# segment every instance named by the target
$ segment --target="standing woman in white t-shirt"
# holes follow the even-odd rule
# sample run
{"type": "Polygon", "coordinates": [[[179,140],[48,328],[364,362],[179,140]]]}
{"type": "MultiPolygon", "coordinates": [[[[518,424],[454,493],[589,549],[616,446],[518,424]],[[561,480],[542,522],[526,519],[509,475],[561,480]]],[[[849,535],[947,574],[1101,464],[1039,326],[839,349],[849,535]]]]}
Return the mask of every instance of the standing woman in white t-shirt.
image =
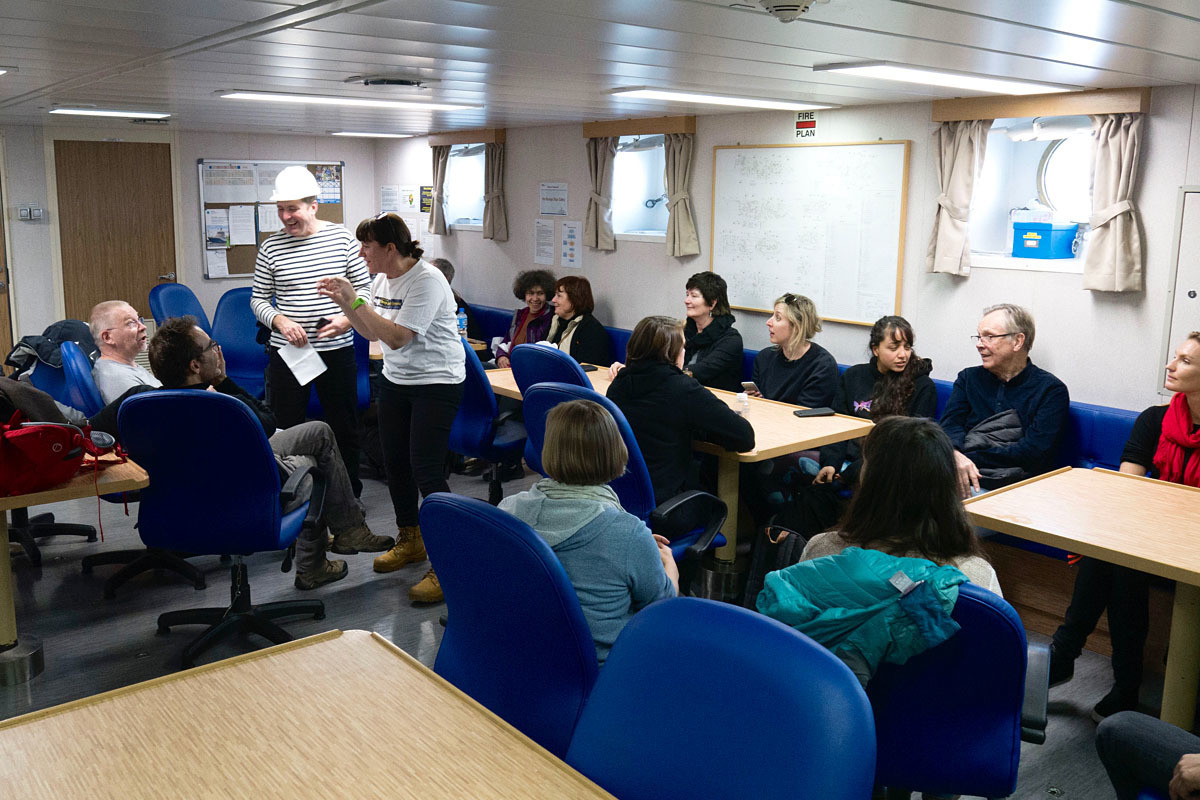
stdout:
{"type": "MultiPolygon", "coordinates": [[[[362,256],[373,278],[370,302],[358,297],[349,281],[338,276],[319,280],[318,292],[337,303],[352,326],[367,339],[380,342],[383,355],[383,375],[378,394],[379,427],[386,472],[398,528],[396,546],[374,560],[375,572],[390,572],[427,558],[418,524],[418,495],[449,491],[444,472],[451,428],[462,398],[465,375],[465,354],[457,329],[456,309],[451,289],[442,272],[421,259],[423,252],[399,216],[389,213],[362,221],[355,230],[362,256]]],[[[431,568],[422,580],[408,591],[411,599],[418,602],[440,602],[444,597],[436,575],[431,568]]]]}

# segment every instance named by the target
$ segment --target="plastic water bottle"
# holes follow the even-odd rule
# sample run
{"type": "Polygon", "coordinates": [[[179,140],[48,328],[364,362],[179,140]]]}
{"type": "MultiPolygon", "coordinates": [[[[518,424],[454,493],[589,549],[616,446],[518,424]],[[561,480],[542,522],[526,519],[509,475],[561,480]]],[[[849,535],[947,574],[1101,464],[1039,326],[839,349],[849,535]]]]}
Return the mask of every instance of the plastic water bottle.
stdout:
{"type": "Polygon", "coordinates": [[[748,394],[744,392],[739,392],[736,396],[738,403],[738,407],[736,412],[739,416],[748,417],[750,410],[750,404],[748,394]]]}
{"type": "Polygon", "coordinates": [[[467,316],[465,312],[465,309],[460,307],[457,311],[457,326],[460,337],[466,337],[468,324],[467,316]]]}

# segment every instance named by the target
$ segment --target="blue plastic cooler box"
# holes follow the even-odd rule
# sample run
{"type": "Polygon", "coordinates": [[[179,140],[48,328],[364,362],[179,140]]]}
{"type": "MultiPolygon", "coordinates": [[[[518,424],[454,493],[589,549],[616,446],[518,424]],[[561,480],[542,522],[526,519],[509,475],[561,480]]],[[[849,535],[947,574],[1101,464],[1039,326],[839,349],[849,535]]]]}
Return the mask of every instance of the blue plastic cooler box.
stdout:
{"type": "Polygon", "coordinates": [[[1061,259],[1073,257],[1072,246],[1078,228],[1077,224],[1026,223],[1013,223],[1014,230],[1012,256],[1020,258],[1061,259]]]}

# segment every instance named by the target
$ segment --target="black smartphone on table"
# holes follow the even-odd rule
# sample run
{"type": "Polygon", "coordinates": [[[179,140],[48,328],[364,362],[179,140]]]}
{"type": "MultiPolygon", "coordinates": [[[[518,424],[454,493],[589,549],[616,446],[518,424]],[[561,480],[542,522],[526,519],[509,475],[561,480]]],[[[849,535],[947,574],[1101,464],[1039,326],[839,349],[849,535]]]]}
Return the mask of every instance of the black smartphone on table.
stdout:
{"type": "Polygon", "coordinates": [[[796,416],[801,418],[834,415],[835,413],[830,407],[818,407],[807,409],[798,409],[792,413],[796,416]]]}

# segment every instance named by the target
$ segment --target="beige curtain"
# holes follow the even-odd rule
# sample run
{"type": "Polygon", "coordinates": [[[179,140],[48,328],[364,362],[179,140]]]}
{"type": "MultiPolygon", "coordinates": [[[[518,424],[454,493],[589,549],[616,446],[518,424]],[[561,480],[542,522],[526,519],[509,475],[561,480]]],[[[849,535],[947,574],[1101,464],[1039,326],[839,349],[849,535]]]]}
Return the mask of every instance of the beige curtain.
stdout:
{"type": "Polygon", "coordinates": [[[966,276],[970,273],[969,214],[974,182],[982,166],[986,148],[987,136],[993,119],[943,122],[934,134],[935,158],[940,189],[926,261],[928,271],[966,276]]]}
{"type": "Polygon", "coordinates": [[[690,195],[690,184],[694,145],[694,134],[677,134],[665,134],[665,186],[668,199],[668,219],[666,232],[668,256],[682,256],[699,254],[700,250],[690,195]]]}
{"type": "Polygon", "coordinates": [[[1086,290],[1118,292],[1141,291],[1144,287],[1142,244],[1133,194],[1136,179],[1143,115],[1139,113],[1091,116],[1095,146],[1093,181],[1093,211],[1090,221],[1092,230],[1083,268],[1084,272],[1083,285],[1086,290]]]}
{"type": "Polygon", "coordinates": [[[599,250],[615,251],[615,241],[612,224],[611,199],[613,176],[613,166],[619,137],[588,138],[586,145],[591,188],[585,220],[584,237],[584,244],[599,250]]]}
{"type": "Polygon", "coordinates": [[[443,235],[447,234],[447,228],[445,214],[445,206],[443,197],[445,180],[451,148],[449,145],[431,146],[433,170],[433,184],[431,213],[428,222],[429,233],[443,235]]]}
{"type": "Polygon", "coordinates": [[[485,145],[485,201],[483,215],[482,238],[503,242],[508,240],[508,230],[504,191],[505,143],[490,143],[485,145]]]}

